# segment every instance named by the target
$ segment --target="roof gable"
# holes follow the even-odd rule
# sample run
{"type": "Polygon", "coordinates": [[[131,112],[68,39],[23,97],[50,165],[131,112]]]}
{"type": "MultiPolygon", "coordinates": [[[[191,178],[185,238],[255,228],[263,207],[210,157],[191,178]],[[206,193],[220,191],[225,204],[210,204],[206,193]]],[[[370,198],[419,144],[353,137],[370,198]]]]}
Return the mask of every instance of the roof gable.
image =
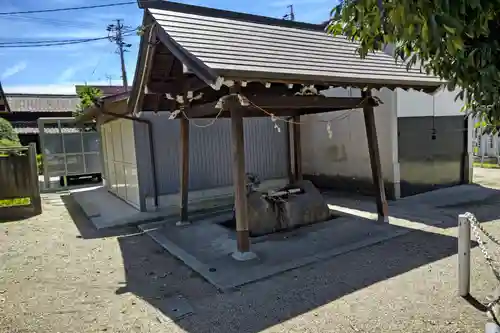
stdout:
{"type": "Polygon", "coordinates": [[[0,112],[10,112],[10,108],[0,81],[0,112]]]}
{"type": "Polygon", "coordinates": [[[356,51],[358,44],[341,37],[333,37],[324,32],[322,26],[288,21],[169,2],[146,3],[149,12],[160,27],[157,36],[187,67],[208,84],[215,85],[221,79],[244,79],[279,80],[294,83],[312,83],[345,86],[399,87],[421,89],[435,89],[443,83],[439,78],[427,75],[418,69],[407,70],[405,64],[397,64],[392,56],[382,52],[370,53],[365,59],[361,59],[356,51]]]}
{"type": "Polygon", "coordinates": [[[10,106],[10,110],[13,112],[75,112],[79,103],[79,99],[77,96],[61,95],[47,95],[25,94],[8,94],[6,98],[10,106]]]}

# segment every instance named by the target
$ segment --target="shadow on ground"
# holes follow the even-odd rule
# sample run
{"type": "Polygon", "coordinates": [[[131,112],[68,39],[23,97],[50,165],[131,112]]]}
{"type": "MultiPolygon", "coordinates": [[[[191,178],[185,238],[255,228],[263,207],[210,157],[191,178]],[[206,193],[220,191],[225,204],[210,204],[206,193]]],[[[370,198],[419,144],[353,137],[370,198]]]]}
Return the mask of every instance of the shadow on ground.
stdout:
{"type": "Polygon", "coordinates": [[[19,207],[0,207],[0,223],[15,222],[21,221],[35,216],[40,215],[41,214],[36,213],[34,208],[31,206],[21,206],[19,207]]]}
{"type": "MultiPolygon", "coordinates": [[[[407,219],[411,221],[446,229],[456,227],[458,222],[457,219],[458,215],[466,212],[470,212],[474,214],[480,222],[485,222],[497,219],[500,219],[500,210],[495,208],[500,205],[500,190],[493,188],[477,184],[472,184],[440,189],[438,190],[424,193],[394,201],[389,201],[389,213],[391,217],[402,219],[407,219]]],[[[340,215],[359,215],[358,212],[363,212],[376,215],[376,205],[373,197],[362,196],[358,194],[334,192],[326,192],[325,196],[327,199],[328,203],[340,207],[340,209],[347,208],[347,211],[343,211],[340,215]]],[[[331,208],[337,214],[338,210],[331,208]]]]}
{"type": "Polygon", "coordinates": [[[116,229],[104,232],[95,230],[69,196],[63,199],[83,239],[89,239],[116,236],[122,253],[126,280],[126,286],[117,285],[116,294],[132,293],[147,302],[187,332],[245,332],[256,333],[307,312],[311,311],[356,291],[455,254],[457,247],[456,238],[423,231],[415,231],[395,239],[352,252],[312,265],[289,271],[274,277],[242,287],[229,293],[221,294],[211,285],[164,250],[145,234],[139,233],[135,227],[116,229]],[[180,295],[188,303],[180,304],[175,302],[180,295]],[[193,312],[185,317],[180,314],[193,312]]]}
{"type": "Polygon", "coordinates": [[[136,234],[140,231],[135,227],[121,227],[98,230],[94,227],[81,208],[69,194],[60,196],[63,202],[75,225],[78,229],[80,234],[79,238],[88,239],[92,239],[108,237],[124,236],[134,234],[136,234]]]}

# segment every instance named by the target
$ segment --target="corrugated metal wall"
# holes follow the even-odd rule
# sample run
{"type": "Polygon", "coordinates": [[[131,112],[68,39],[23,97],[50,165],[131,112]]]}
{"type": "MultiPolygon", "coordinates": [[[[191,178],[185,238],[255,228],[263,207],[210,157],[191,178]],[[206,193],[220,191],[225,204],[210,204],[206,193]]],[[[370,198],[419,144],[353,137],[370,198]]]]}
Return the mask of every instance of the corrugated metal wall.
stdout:
{"type": "MultiPolygon", "coordinates": [[[[213,125],[206,127],[212,120],[197,120],[191,121],[190,132],[190,180],[189,185],[191,190],[200,190],[231,185],[232,179],[231,159],[232,161],[230,123],[229,119],[218,119],[213,125]]],[[[246,171],[258,174],[261,180],[287,177],[287,168],[286,139],[287,131],[286,124],[282,123],[280,132],[277,131],[269,118],[245,119],[245,143],[246,171]]],[[[156,115],[145,111],[141,116],[152,121],[158,178],[158,185],[159,195],[177,193],[179,188],[179,147],[180,135],[179,122],[175,120],[169,120],[167,112],[156,115]]],[[[153,179],[151,171],[147,126],[136,122],[135,134],[140,186],[142,195],[151,196],[153,192],[153,179]]]]}

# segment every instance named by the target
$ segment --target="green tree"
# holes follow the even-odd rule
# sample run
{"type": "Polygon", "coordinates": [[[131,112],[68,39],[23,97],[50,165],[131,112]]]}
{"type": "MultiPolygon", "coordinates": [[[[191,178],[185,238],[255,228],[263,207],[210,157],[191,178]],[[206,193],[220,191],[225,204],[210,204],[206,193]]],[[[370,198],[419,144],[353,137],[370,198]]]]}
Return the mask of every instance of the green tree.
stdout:
{"type": "Polygon", "coordinates": [[[78,95],[80,99],[80,103],[78,104],[75,116],[77,116],[81,114],[84,110],[95,105],[99,99],[102,95],[102,91],[100,89],[90,86],[85,85],[79,92],[78,90],[78,95]]]}
{"type": "Polygon", "coordinates": [[[342,0],[332,11],[328,31],[335,35],[344,35],[360,43],[359,51],[361,58],[375,50],[380,50],[387,44],[395,44],[395,56],[406,60],[408,67],[418,63],[426,72],[440,77],[448,82],[448,90],[453,91],[457,87],[462,89],[457,97],[465,100],[465,107],[495,129],[500,123],[500,23],[500,1],[472,0],[342,0]]]}
{"type": "Polygon", "coordinates": [[[5,119],[0,117],[0,146],[5,147],[15,146],[19,146],[20,144],[18,136],[11,124],[10,122],[5,119]]]}

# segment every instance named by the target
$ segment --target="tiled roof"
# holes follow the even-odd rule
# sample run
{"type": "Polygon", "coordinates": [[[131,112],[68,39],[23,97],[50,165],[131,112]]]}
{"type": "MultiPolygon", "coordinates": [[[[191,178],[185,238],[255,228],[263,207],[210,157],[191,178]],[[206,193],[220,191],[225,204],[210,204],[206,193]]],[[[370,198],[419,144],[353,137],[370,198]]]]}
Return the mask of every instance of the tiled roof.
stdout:
{"type": "Polygon", "coordinates": [[[7,100],[12,112],[72,112],[76,111],[79,100],[78,96],[64,95],[47,95],[25,94],[7,94],[7,100]]]}
{"type": "MultiPolygon", "coordinates": [[[[13,121],[11,123],[14,129],[17,134],[39,134],[39,130],[37,122],[25,121],[13,121]]],[[[62,127],[61,130],[62,133],[77,133],[81,131],[81,129],[77,127],[62,127]]],[[[52,134],[58,134],[59,130],[57,126],[46,126],[44,129],[45,133],[52,134]]]]}
{"type": "Polygon", "coordinates": [[[365,59],[361,59],[356,51],[358,44],[343,37],[334,37],[327,34],[320,25],[308,24],[176,3],[171,1],[162,1],[156,2],[142,1],[141,6],[146,8],[161,28],[158,38],[191,70],[209,84],[214,84],[221,79],[252,79],[285,80],[295,83],[319,83],[332,85],[379,86],[424,89],[435,89],[443,83],[439,78],[427,75],[418,69],[407,70],[405,64],[396,64],[393,57],[383,52],[370,53],[365,59]]]}
{"type": "MultiPolygon", "coordinates": [[[[98,89],[99,89],[104,97],[107,96],[113,95],[125,92],[127,90],[122,86],[106,86],[94,85],[96,86],[91,86],[98,89]]],[[[83,85],[76,85],[75,88],[77,94],[83,87],[86,87],[83,85]]],[[[129,87],[129,92],[132,88],[133,87],[129,87]]]]}

